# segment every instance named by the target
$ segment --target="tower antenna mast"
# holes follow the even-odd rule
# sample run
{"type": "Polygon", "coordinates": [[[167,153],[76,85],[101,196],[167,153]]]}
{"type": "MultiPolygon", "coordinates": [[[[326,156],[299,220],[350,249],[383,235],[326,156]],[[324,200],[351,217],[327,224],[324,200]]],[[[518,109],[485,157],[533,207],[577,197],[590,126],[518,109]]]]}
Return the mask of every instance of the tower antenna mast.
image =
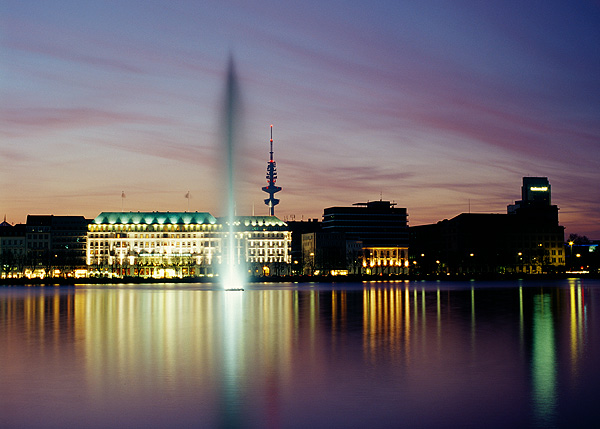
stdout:
{"type": "Polygon", "coordinates": [[[266,171],[267,186],[262,188],[263,191],[269,194],[269,198],[264,200],[265,204],[269,207],[269,215],[274,217],[274,206],[279,204],[279,199],[274,198],[274,193],[281,191],[281,187],[275,185],[277,178],[276,162],[274,161],[273,152],[273,125],[271,125],[270,130],[271,134],[270,143],[270,158],[267,164],[267,173],[266,171]]]}

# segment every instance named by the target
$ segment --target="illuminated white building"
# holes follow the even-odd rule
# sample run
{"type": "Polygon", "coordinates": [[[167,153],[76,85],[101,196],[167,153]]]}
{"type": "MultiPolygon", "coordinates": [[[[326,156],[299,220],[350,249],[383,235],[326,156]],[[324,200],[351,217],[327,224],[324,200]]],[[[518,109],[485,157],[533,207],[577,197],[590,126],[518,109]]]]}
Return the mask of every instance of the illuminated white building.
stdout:
{"type": "MultiPolygon", "coordinates": [[[[119,277],[130,276],[163,278],[167,277],[210,276],[217,274],[221,263],[226,262],[224,247],[227,243],[228,229],[223,218],[218,219],[206,212],[103,212],[93,220],[88,229],[86,254],[89,274],[93,276],[119,277]]],[[[273,216],[237,216],[234,224],[236,264],[245,264],[251,274],[287,274],[291,258],[290,254],[291,236],[286,224],[273,216]]]]}

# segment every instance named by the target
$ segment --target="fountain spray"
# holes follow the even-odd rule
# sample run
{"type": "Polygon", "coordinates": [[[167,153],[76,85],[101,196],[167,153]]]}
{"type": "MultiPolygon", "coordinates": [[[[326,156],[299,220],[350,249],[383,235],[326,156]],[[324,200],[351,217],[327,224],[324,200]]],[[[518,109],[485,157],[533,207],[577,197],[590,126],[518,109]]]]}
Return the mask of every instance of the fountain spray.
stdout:
{"type": "Polygon", "coordinates": [[[235,210],[235,158],[234,160],[237,128],[239,121],[239,92],[233,59],[230,57],[228,66],[226,84],[223,129],[223,134],[225,150],[226,190],[225,196],[226,200],[226,240],[221,268],[221,281],[224,288],[229,290],[234,289],[238,290],[243,288],[244,280],[243,265],[237,250],[235,231],[236,227],[235,210]]]}

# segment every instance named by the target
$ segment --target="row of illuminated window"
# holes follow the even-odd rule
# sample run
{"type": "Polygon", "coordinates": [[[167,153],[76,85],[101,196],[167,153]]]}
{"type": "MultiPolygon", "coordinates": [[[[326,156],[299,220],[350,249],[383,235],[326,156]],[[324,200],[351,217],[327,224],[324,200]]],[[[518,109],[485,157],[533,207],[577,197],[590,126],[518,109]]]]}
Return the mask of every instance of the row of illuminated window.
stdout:
{"type": "Polygon", "coordinates": [[[249,258],[249,262],[253,263],[254,262],[262,263],[267,262],[285,262],[285,258],[283,257],[272,257],[268,256],[270,257],[251,257],[249,258]]]}
{"type": "Polygon", "coordinates": [[[89,245],[93,247],[96,246],[109,246],[112,242],[115,246],[124,247],[130,245],[136,246],[141,245],[152,245],[161,246],[173,245],[171,246],[180,245],[189,245],[187,246],[196,245],[203,245],[208,246],[212,243],[219,240],[207,241],[199,241],[194,242],[190,241],[187,242],[183,241],[154,240],[144,241],[134,241],[130,240],[122,241],[91,241],[90,239],[89,245]]]}
{"type": "MultiPolygon", "coordinates": [[[[94,249],[89,251],[89,255],[110,255],[111,251],[107,249],[100,249],[98,250],[94,249]]],[[[172,252],[168,252],[170,251],[164,252],[165,253],[178,253],[180,254],[185,252],[186,253],[193,253],[195,252],[190,252],[190,249],[183,249],[181,248],[177,250],[172,252]]],[[[115,253],[118,255],[122,255],[127,256],[127,252],[119,251],[115,253]]],[[[146,251],[150,253],[150,249],[134,249],[137,250],[142,250],[146,251]]],[[[194,256],[202,256],[200,255],[194,254],[194,256]]],[[[159,252],[162,254],[164,253],[163,252],[159,252]]],[[[209,254],[210,256],[210,251],[209,254]]]]}
{"type": "Polygon", "coordinates": [[[270,241],[263,240],[259,241],[250,241],[249,244],[250,247],[275,247],[273,246],[280,247],[285,247],[287,243],[283,240],[277,241],[270,241]]]}
{"type": "Polygon", "coordinates": [[[93,224],[89,226],[89,231],[93,232],[112,231],[216,231],[222,228],[220,225],[212,224],[184,225],[176,225],[168,224],[164,225],[158,224],[148,225],[144,224],[132,225],[128,224],[106,225],[107,224],[97,225],[93,224]]]}
{"type": "MultiPolygon", "coordinates": [[[[156,241],[154,240],[146,242],[142,241],[138,242],[138,241],[100,241],[90,240],[89,245],[92,247],[108,247],[112,242],[115,247],[126,247],[130,246],[135,247],[141,246],[141,247],[188,246],[188,247],[195,246],[214,247],[217,240],[213,241],[189,242],[175,241],[156,241]]],[[[287,243],[284,241],[251,241],[249,247],[283,248],[287,248],[287,243]]]]}
{"type": "Polygon", "coordinates": [[[366,257],[383,258],[405,258],[406,256],[405,250],[401,250],[396,249],[390,250],[377,250],[365,249],[366,257]]]}
{"type": "Polygon", "coordinates": [[[253,239],[251,238],[258,239],[281,239],[288,238],[290,234],[290,232],[278,232],[265,231],[261,232],[254,232],[248,233],[248,238],[253,239]]]}
{"type": "Polygon", "coordinates": [[[273,254],[276,252],[278,255],[285,254],[284,250],[282,249],[261,249],[255,250],[257,249],[252,249],[249,251],[250,255],[257,255],[255,254],[261,255],[265,254],[268,250],[268,254],[273,254]]]}
{"type": "MultiPolygon", "coordinates": [[[[132,234],[129,237],[128,234],[117,234],[116,233],[116,237],[132,239],[143,238],[149,239],[152,238],[200,238],[213,236],[216,234],[204,233],[199,234],[195,233],[181,234],[166,233],[161,233],[132,234]]],[[[89,234],[89,238],[93,239],[100,238],[114,238],[115,234],[95,234],[91,233],[93,234],[89,234]]]]}
{"type": "MultiPolygon", "coordinates": [[[[196,243],[188,242],[163,242],[165,243],[157,242],[134,242],[132,246],[127,243],[123,243],[119,242],[113,244],[115,248],[131,248],[135,249],[142,248],[146,249],[150,248],[171,247],[198,248],[196,247],[218,247],[216,242],[207,241],[207,242],[196,243]]],[[[104,245],[101,241],[97,243],[90,243],[90,248],[97,248],[95,247],[104,248],[109,247],[109,243],[106,241],[104,245]]]]}

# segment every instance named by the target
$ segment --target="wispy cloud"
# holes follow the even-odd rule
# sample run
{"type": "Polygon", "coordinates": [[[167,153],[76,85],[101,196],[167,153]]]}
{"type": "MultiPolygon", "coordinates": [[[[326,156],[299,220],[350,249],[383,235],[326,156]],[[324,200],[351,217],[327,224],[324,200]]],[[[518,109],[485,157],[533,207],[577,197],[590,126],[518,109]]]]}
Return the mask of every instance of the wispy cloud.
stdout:
{"type": "Polygon", "coordinates": [[[4,130],[12,130],[13,135],[17,130],[47,132],[51,130],[87,127],[93,127],[127,123],[140,124],[152,124],[173,125],[172,121],[163,117],[153,116],[147,114],[112,111],[86,107],[60,108],[45,108],[41,107],[21,108],[1,107],[0,112],[1,121],[4,130]]]}

